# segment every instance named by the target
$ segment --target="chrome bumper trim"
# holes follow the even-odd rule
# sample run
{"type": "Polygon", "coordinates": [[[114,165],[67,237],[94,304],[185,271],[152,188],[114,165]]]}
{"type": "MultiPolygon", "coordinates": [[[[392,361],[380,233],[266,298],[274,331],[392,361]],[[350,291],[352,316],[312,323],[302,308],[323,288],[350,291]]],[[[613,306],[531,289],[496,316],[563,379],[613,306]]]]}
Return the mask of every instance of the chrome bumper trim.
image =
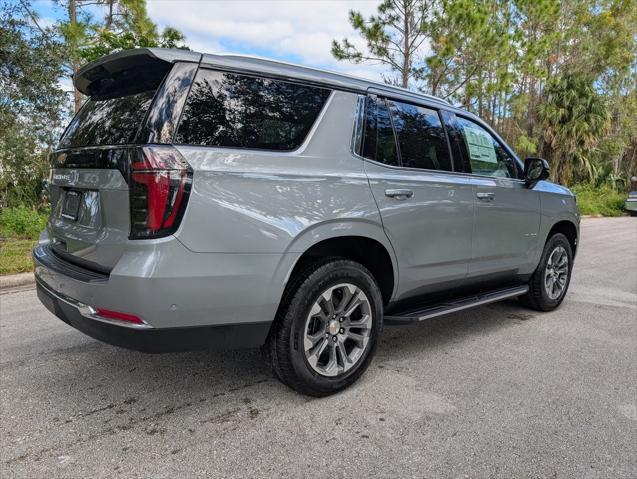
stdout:
{"type": "Polygon", "coordinates": [[[143,324],[128,323],[124,321],[111,320],[97,315],[95,308],[54,290],[41,279],[36,272],[35,277],[38,284],[51,295],[55,297],[59,300],[77,309],[81,315],[87,318],[116,326],[134,329],[153,329],[153,327],[141,318],[143,324]]]}

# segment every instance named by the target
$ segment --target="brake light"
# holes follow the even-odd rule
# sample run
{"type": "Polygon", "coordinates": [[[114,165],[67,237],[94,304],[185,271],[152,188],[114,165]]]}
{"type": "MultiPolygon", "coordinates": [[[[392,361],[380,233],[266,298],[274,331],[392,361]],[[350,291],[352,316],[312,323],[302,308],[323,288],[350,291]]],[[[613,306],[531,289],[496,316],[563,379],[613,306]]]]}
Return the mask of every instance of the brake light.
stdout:
{"type": "Polygon", "coordinates": [[[97,308],[95,313],[96,315],[106,319],[116,320],[128,322],[136,324],[145,324],[142,319],[134,315],[112,311],[107,309],[97,308]]]}
{"type": "Polygon", "coordinates": [[[139,149],[135,158],[131,165],[130,185],[131,239],[145,239],[162,237],[174,233],[178,227],[186,207],[192,181],[192,170],[186,161],[173,146],[147,146],[139,149]]]}

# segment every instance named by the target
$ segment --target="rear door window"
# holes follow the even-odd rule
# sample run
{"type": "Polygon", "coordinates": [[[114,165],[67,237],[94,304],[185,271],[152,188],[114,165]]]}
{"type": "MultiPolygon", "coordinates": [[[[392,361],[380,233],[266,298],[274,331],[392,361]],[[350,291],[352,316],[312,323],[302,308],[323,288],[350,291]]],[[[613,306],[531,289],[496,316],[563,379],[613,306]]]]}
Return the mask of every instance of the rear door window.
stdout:
{"type": "Polygon", "coordinates": [[[364,132],[362,156],[388,165],[396,166],[400,166],[389,110],[385,101],[381,98],[369,96],[366,101],[365,130],[364,132]]]}
{"type": "Polygon", "coordinates": [[[330,94],[330,89],[321,88],[266,78],[247,76],[212,70],[203,69],[198,72],[185,106],[180,125],[175,139],[176,143],[210,146],[259,149],[286,151],[298,148],[306,137],[330,94]]]}
{"type": "Polygon", "coordinates": [[[393,124],[398,142],[401,162],[402,166],[412,168],[448,171],[452,171],[451,159],[445,133],[438,115],[437,111],[414,105],[395,101],[389,101],[393,124]]]}
{"type": "Polygon", "coordinates": [[[133,142],[137,132],[145,117],[154,97],[155,89],[135,94],[100,100],[89,99],[73,119],[61,139],[59,148],[66,148],[103,145],[119,145],[133,142]]]}

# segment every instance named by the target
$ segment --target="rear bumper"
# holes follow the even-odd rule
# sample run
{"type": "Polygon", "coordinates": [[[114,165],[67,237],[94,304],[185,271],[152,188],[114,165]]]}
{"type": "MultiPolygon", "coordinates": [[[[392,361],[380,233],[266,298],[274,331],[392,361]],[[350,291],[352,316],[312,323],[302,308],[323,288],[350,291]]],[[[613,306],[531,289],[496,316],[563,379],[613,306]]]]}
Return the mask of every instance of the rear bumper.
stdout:
{"type": "Polygon", "coordinates": [[[269,330],[270,322],[232,324],[224,325],[165,328],[146,327],[142,328],[119,325],[89,317],[82,312],[86,305],[54,291],[40,279],[36,277],[37,294],[43,305],[64,322],[91,337],[109,344],[129,349],[151,353],[173,352],[210,349],[231,349],[257,347],[263,344],[269,330]]]}
{"type": "Polygon", "coordinates": [[[61,260],[43,242],[35,248],[33,256],[40,300],[55,314],[70,325],[94,338],[116,345],[138,350],[155,352],[221,348],[228,349],[259,346],[265,343],[281,297],[285,274],[291,269],[295,255],[193,253],[174,238],[149,242],[132,242],[109,275],[96,275],[61,260]],[[139,317],[144,324],[137,325],[115,320],[107,320],[95,313],[99,308],[139,317]]]}

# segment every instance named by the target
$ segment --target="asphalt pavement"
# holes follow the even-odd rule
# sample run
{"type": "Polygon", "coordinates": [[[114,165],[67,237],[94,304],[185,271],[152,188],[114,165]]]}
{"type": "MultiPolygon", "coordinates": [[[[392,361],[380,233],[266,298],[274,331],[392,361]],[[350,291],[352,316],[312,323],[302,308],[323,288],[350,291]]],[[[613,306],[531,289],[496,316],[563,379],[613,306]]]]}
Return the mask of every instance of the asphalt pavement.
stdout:
{"type": "Polygon", "coordinates": [[[537,314],[511,300],[408,326],[387,327],[375,359],[359,383],[333,398],[313,399],[299,395],[276,380],[257,350],[148,355],[105,345],[79,333],[53,316],[39,303],[32,287],[0,292],[0,478],[107,477],[259,477],[630,478],[637,477],[637,218],[583,220],[581,244],[568,297],[558,311],[537,314]]]}

